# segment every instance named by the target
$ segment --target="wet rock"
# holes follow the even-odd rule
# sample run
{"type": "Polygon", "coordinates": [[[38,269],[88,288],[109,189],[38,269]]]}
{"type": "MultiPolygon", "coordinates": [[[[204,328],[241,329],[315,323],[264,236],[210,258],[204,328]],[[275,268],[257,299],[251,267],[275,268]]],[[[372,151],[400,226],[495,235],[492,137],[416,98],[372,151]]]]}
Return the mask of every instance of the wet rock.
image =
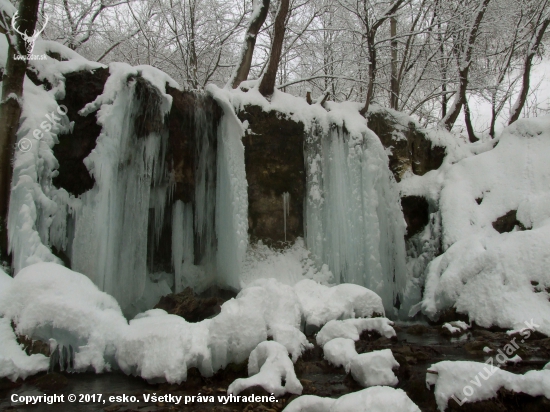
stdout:
{"type": "MultiPolygon", "coordinates": [[[[17,335],[17,340],[23,347],[25,351],[29,356],[33,354],[42,354],[49,357],[51,355],[50,346],[48,343],[43,342],[39,340],[33,340],[26,336],[22,335],[17,335]]],[[[15,326],[14,329],[15,331],[15,326]]]]}
{"type": "Polygon", "coordinates": [[[427,200],[421,196],[406,196],[401,199],[401,204],[404,216],[407,226],[407,231],[405,237],[407,239],[422,231],[429,222],[429,205],[427,200]]]}
{"type": "Polygon", "coordinates": [[[496,219],[492,224],[493,228],[500,233],[511,232],[517,226],[521,231],[526,229],[517,219],[517,210],[511,210],[504,215],[496,219]]]}
{"type": "Polygon", "coordinates": [[[205,297],[200,297],[195,294],[191,288],[186,288],[183,292],[176,294],[172,294],[162,297],[159,302],[155,307],[157,309],[162,309],[171,314],[180,316],[190,322],[199,322],[205,319],[210,318],[220,313],[222,304],[232,296],[223,297],[219,296],[205,297]]]}
{"type": "Polygon", "coordinates": [[[245,163],[248,186],[249,214],[249,232],[253,240],[261,240],[267,244],[276,246],[286,241],[292,242],[298,237],[303,237],[303,208],[305,188],[305,170],[303,149],[305,133],[303,123],[298,123],[275,111],[266,112],[257,106],[246,106],[238,115],[241,121],[247,121],[249,125],[243,141],[245,148],[245,163]],[[284,193],[289,193],[289,205],[286,218],[286,237],[284,221],[283,198],[284,193]]]}
{"type": "Polygon", "coordinates": [[[95,147],[97,138],[102,130],[98,123],[94,112],[84,117],[77,114],[86,104],[95,100],[103,91],[104,86],[109,74],[109,68],[92,70],[87,70],[64,74],[65,79],[65,97],[57,103],[66,106],[68,110],[67,115],[70,121],[75,123],[71,133],[58,136],[60,142],[53,147],[54,155],[59,162],[58,175],[53,178],[53,184],[57,187],[63,188],[73,195],[77,196],[91,189],[94,184],[94,180],[90,175],[83,161],[95,147]]]}

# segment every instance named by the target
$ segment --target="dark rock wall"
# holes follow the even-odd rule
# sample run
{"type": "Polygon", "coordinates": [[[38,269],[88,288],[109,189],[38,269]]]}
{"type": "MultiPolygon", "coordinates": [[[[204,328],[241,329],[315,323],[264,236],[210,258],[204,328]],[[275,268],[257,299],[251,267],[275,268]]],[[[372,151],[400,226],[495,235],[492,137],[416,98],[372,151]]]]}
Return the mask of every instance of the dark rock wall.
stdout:
{"type": "Polygon", "coordinates": [[[293,121],[274,111],[265,112],[258,106],[248,106],[237,115],[243,121],[248,121],[249,127],[243,141],[245,148],[245,164],[248,183],[249,213],[249,233],[253,241],[258,239],[268,243],[285,241],[283,207],[283,193],[287,192],[290,196],[289,201],[290,205],[286,222],[286,241],[293,241],[304,234],[303,221],[303,214],[305,190],[305,169],[303,148],[305,133],[303,124],[293,121]]]}
{"type": "Polygon", "coordinates": [[[77,113],[87,104],[95,100],[102,92],[109,73],[109,69],[97,69],[93,71],[82,71],[65,74],[65,97],[57,103],[65,106],[69,109],[67,115],[70,121],[74,121],[74,127],[71,133],[58,136],[59,142],[53,149],[55,157],[59,160],[58,176],[53,179],[53,184],[57,187],[63,188],[77,196],[91,189],[94,184],[94,180],[90,175],[83,161],[96,146],[96,140],[101,131],[101,126],[97,125],[96,113],[88,114],[85,118],[77,113]]]}
{"type": "Polygon", "coordinates": [[[411,122],[406,127],[399,124],[395,118],[388,112],[378,111],[368,113],[368,127],[378,135],[385,148],[392,147],[392,154],[390,155],[389,166],[397,181],[399,182],[406,171],[410,170],[417,175],[423,175],[429,171],[437,169],[441,166],[446,153],[444,147],[434,146],[430,140],[411,122]]]}

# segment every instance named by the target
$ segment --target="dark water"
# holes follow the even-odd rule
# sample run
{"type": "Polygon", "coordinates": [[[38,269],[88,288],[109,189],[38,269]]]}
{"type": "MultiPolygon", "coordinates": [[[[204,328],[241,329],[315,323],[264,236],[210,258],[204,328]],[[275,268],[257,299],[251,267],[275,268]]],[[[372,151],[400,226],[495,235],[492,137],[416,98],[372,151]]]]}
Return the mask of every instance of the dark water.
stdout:
{"type": "MultiPolygon", "coordinates": [[[[281,411],[295,396],[286,395],[271,403],[245,403],[224,405],[219,402],[195,402],[187,405],[164,402],[146,403],[143,397],[148,394],[182,396],[205,395],[213,396],[224,395],[228,385],[237,378],[247,376],[246,362],[240,365],[231,365],[211,378],[202,378],[197,370],[189,370],[187,381],[180,385],[150,384],[141,379],[115,372],[103,374],[84,373],[80,374],[61,373],[31,377],[27,381],[4,385],[4,389],[0,389],[0,410],[13,411],[96,411],[117,412],[134,411],[138,412],[183,410],[188,411],[220,412],[245,411],[281,411]],[[12,403],[11,398],[19,395],[36,396],[45,395],[63,395],[64,403],[27,405],[12,403]],[[123,395],[135,396],[135,400],[110,398],[123,395]],[[81,395],[95,395],[96,401],[88,402],[81,395]],[[76,395],[76,401],[72,403],[67,400],[69,394],[76,395]],[[62,382],[56,386],[55,378],[62,382]]],[[[434,363],[445,360],[468,360],[482,362],[490,356],[482,351],[486,346],[495,350],[504,346],[511,339],[506,333],[475,328],[459,337],[443,336],[440,327],[421,325],[416,325],[403,323],[395,325],[397,339],[388,339],[374,335],[363,334],[356,344],[357,351],[361,353],[390,348],[401,367],[394,371],[399,379],[398,388],[402,388],[423,412],[436,412],[436,407],[433,391],[426,388],[425,382],[426,370],[434,363]]],[[[363,389],[341,368],[334,368],[323,359],[322,349],[316,345],[313,350],[307,351],[295,365],[295,371],[304,388],[303,394],[337,398],[345,394],[363,389]]],[[[511,372],[520,374],[533,369],[540,369],[550,358],[550,338],[535,336],[520,347],[518,354],[525,360],[517,365],[504,366],[511,372]]],[[[519,399],[513,394],[499,398],[500,411],[538,411],[545,399],[519,399]]],[[[247,394],[267,395],[261,388],[251,388],[247,394]]],[[[493,410],[489,404],[481,409],[474,410],[493,410]]],[[[460,410],[465,412],[469,410],[466,403],[460,410]]]]}

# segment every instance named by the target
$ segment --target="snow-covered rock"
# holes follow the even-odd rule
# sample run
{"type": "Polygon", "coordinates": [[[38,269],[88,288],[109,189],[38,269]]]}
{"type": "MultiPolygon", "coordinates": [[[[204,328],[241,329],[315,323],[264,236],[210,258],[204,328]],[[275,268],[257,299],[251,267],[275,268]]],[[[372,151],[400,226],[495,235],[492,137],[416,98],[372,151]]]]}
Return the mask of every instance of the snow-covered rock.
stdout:
{"type": "Polygon", "coordinates": [[[365,387],[380,385],[394,386],[398,384],[398,379],[392,370],[400,366],[393,356],[391,349],[386,349],[360,354],[356,352],[354,340],[345,338],[335,338],[326,343],[323,347],[324,356],[327,361],[337,367],[344,367],[347,373],[351,373],[356,382],[365,387]]]}
{"type": "Polygon", "coordinates": [[[454,164],[447,162],[440,170],[430,172],[421,178],[416,176],[401,182],[402,189],[409,193],[421,191],[439,205],[442,231],[441,238],[444,253],[433,260],[427,268],[424,294],[420,310],[435,320],[442,311],[451,308],[468,315],[471,320],[484,327],[495,326],[511,329],[521,328],[526,321],[533,321],[540,332],[550,335],[550,304],[547,289],[550,285],[550,273],[547,269],[550,263],[550,164],[547,160],[550,156],[550,116],[540,118],[519,120],[504,130],[495,147],[484,143],[480,154],[467,156],[454,164]],[[510,233],[499,233],[493,225],[496,219],[515,211],[516,226],[510,233]]]}
{"type": "Polygon", "coordinates": [[[116,346],[127,327],[127,323],[115,299],[97,288],[90,279],[55,263],[40,263],[23,268],[9,284],[0,301],[0,315],[16,324],[16,333],[47,342],[54,338],[59,346],[72,347],[75,352],[74,365],[75,370],[85,370],[90,366],[97,372],[111,369],[109,362],[114,356],[116,346]]]}
{"type": "MultiPolygon", "coordinates": [[[[17,333],[47,342],[51,339],[58,346],[73,349],[74,357],[71,367],[78,372],[92,368],[98,373],[118,367],[128,374],[138,375],[151,381],[183,382],[186,378],[188,368],[197,367],[203,376],[210,376],[230,363],[239,363],[247,359],[253,350],[271,336],[274,341],[258,347],[255,357],[259,365],[277,363],[284,351],[286,361],[283,366],[289,371],[293,361],[297,360],[305,350],[312,347],[301,330],[301,319],[313,315],[300,303],[298,286],[289,286],[272,279],[259,279],[243,289],[237,296],[222,305],[220,314],[211,319],[190,323],[178,316],[168,314],[160,309],[149,310],[138,315],[128,323],[115,299],[97,288],[89,278],[55,263],[39,263],[24,268],[13,278],[0,272],[0,316],[15,323],[17,333]]],[[[368,296],[372,301],[380,303],[380,298],[367,289],[353,285],[360,292],[349,299],[336,299],[332,304],[330,312],[323,315],[328,320],[368,313],[364,308],[373,304],[353,300],[358,296],[368,296]]],[[[391,333],[388,319],[378,318],[369,323],[367,319],[354,319],[352,324],[367,325],[391,333]]],[[[309,297],[310,308],[321,308],[321,302],[314,302],[314,297],[309,297]]],[[[324,293],[317,299],[324,299],[332,288],[321,286],[324,293]]],[[[298,386],[289,385],[289,390],[296,392],[298,386]]],[[[307,280],[308,284],[315,288],[316,282],[307,280]]]]}
{"type": "Polygon", "coordinates": [[[279,396],[283,395],[284,393],[301,394],[303,388],[295,373],[293,364],[289,357],[289,353],[284,346],[276,342],[270,341],[266,341],[259,344],[250,354],[248,364],[248,370],[249,378],[240,378],[231,383],[228,388],[227,393],[237,395],[245,389],[255,386],[261,386],[269,393],[279,396]]]}
{"type": "Polygon", "coordinates": [[[420,412],[418,406],[413,403],[403,390],[389,387],[380,386],[376,386],[345,395],[338,399],[326,398],[310,395],[302,396],[292,401],[283,411],[286,412],[386,412],[390,411],[409,412],[420,412]]]}
{"type": "Polygon", "coordinates": [[[449,400],[453,399],[459,404],[480,401],[496,397],[499,389],[503,388],[518,393],[523,393],[533,396],[544,396],[550,399],[550,370],[530,371],[522,375],[517,375],[503,370],[498,367],[500,362],[497,354],[494,361],[485,363],[465,361],[445,361],[431,365],[426,376],[426,382],[429,387],[435,384],[435,392],[436,402],[440,411],[444,411],[447,407],[449,400]]]}
{"type": "Polygon", "coordinates": [[[332,320],[326,323],[319,332],[316,337],[317,344],[320,346],[324,346],[329,341],[335,338],[348,338],[358,342],[361,334],[365,331],[374,331],[387,338],[391,338],[397,335],[393,327],[393,322],[386,318],[371,318],[369,319],[358,319],[332,320]]]}

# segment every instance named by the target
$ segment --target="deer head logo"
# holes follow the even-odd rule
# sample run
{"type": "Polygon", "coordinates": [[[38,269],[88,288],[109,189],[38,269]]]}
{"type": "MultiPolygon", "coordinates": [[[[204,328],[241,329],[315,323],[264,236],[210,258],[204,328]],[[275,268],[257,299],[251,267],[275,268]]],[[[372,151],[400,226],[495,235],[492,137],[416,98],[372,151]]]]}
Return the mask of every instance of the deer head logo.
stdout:
{"type": "Polygon", "coordinates": [[[16,22],[18,15],[17,11],[12,18],[12,27],[14,31],[20,35],[26,44],[26,50],[28,55],[32,54],[34,47],[35,42],[40,34],[43,32],[48,22],[48,16],[45,16],[45,20],[40,30],[35,29],[32,36],[28,36],[25,32],[21,32],[16,26],[16,22]]]}

